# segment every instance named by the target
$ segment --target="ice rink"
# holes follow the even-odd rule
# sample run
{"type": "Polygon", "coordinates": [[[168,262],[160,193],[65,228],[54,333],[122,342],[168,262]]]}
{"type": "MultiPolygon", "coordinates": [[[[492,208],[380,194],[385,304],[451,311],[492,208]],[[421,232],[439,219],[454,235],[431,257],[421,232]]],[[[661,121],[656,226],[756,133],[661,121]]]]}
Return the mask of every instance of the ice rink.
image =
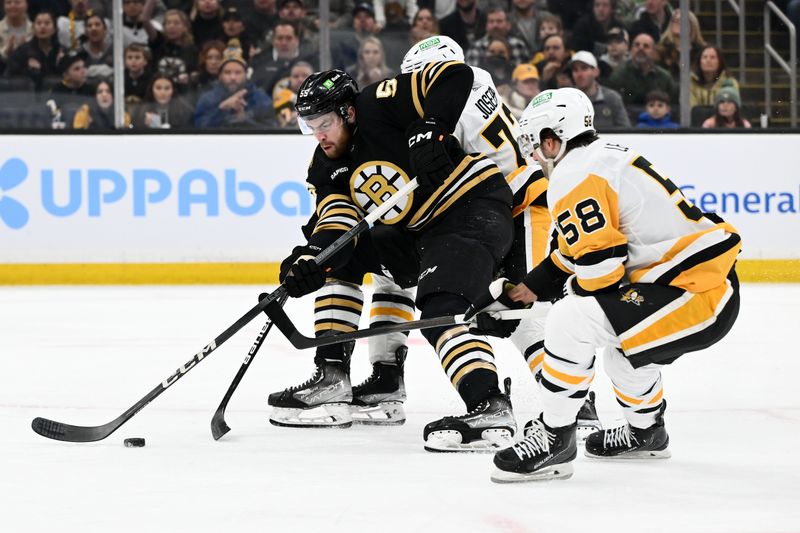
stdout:
{"type": "MultiPolygon", "coordinates": [[[[36,415],[78,425],[99,425],[117,417],[254,305],[260,288],[244,286],[136,287],[0,287],[0,413],[5,427],[0,442],[0,530],[7,532],[252,532],[259,531],[568,532],[575,531],[754,532],[800,532],[800,393],[800,352],[796,335],[800,322],[800,285],[744,284],[739,321],[724,340],[707,351],[686,356],[663,372],[669,406],[666,416],[673,458],[661,461],[597,462],[578,455],[572,480],[499,486],[490,482],[491,454],[431,454],[422,449],[422,427],[428,422],[463,409],[431,349],[418,334],[412,334],[406,376],[408,421],[403,427],[320,430],[276,428],[267,423],[266,394],[304,381],[312,374],[312,353],[295,351],[276,329],[271,332],[228,408],[226,419],[233,430],[217,443],[210,437],[209,420],[265,320],[260,316],[105,441],[75,445],[46,439],[32,432],[30,422],[36,415]],[[128,449],[121,444],[126,437],[145,437],[146,448],[128,449]]],[[[499,372],[513,378],[512,399],[519,425],[531,417],[539,401],[531,375],[510,342],[495,343],[499,372]]],[[[602,422],[614,425],[621,415],[600,365],[594,384],[602,422]]],[[[289,303],[287,312],[307,335],[312,331],[311,297],[289,303]]],[[[365,343],[359,343],[353,362],[353,381],[359,381],[369,373],[365,343]]]]}

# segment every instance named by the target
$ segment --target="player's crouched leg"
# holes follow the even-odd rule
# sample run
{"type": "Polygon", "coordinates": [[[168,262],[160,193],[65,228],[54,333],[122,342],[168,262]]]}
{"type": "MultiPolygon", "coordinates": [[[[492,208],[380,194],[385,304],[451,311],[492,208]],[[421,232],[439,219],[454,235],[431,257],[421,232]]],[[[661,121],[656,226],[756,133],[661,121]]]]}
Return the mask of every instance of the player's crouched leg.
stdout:
{"type": "MultiPolygon", "coordinates": [[[[461,326],[423,330],[423,334],[435,349],[440,359],[443,369],[465,403],[468,413],[457,416],[448,416],[430,423],[424,429],[425,450],[436,452],[492,452],[510,445],[516,428],[508,391],[504,394],[500,392],[492,347],[485,338],[470,333],[467,327],[461,326]]],[[[465,309],[468,303],[463,297],[444,293],[429,296],[422,310],[422,318],[458,313],[458,309],[465,309]]]]}

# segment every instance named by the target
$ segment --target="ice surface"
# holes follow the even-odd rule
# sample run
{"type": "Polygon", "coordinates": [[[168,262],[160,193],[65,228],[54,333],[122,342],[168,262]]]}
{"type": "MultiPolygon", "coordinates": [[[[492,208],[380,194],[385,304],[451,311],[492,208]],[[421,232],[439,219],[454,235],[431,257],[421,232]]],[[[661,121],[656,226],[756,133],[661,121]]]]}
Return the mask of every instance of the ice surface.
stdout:
{"type": "MultiPolygon", "coordinates": [[[[255,303],[258,287],[0,287],[0,411],[5,428],[0,439],[0,531],[152,532],[349,531],[567,532],[572,531],[767,532],[800,531],[800,397],[797,384],[800,366],[797,332],[800,315],[800,285],[743,285],[740,320],[725,340],[705,352],[688,355],[664,371],[672,458],[666,461],[596,462],[579,455],[572,480],[500,486],[490,482],[491,455],[431,454],[422,450],[422,428],[429,420],[463,411],[433,352],[417,334],[412,335],[407,369],[408,421],[404,427],[322,430],[276,428],[267,423],[266,395],[310,377],[312,352],[295,352],[277,331],[272,331],[229,406],[226,418],[233,430],[218,443],[212,440],[208,422],[264,321],[261,316],[105,441],[88,444],[61,443],[40,437],[29,428],[32,418],[41,416],[73,424],[96,425],[112,420],[163,380],[255,303]],[[146,448],[124,448],[125,437],[146,437],[146,448]]],[[[520,355],[506,341],[495,344],[500,372],[514,379],[513,400],[520,425],[536,411],[539,397],[520,355]]],[[[612,424],[620,414],[601,369],[594,383],[601,419],[612,424]]],[[[289,303],[289,313],[307,334],[311,332],[311,298],[289,303]]],[[[354,359],[354,381],[369,374],[365,344],[359,344],[354,359]]]]}

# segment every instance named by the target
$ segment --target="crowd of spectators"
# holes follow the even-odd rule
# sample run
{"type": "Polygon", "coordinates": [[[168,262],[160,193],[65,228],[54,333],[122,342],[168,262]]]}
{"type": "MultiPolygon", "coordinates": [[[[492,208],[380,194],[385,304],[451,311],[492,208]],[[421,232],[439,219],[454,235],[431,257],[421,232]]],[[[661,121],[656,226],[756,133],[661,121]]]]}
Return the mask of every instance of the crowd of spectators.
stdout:
{"type": "MultiPolygon", "coordinates": [[[[598,128],[678,127],[670,111],[678,105],[680,70],[680,12],[665,0],[330,0],[330,50],[333,67],[345,69],[363,86],[397,74],[404,52],[417,41],[439,33],[450,36],[464,48],[466,63],[488,70],[512,112],[518,115],[541,90],[569,86],[583,90],[595,105],[598,128]]],[[[123,0],[123,20],[125,124],[135,128],[297,128],[293,105],[300,83],[318,67],[320,43],[318,0],[123,0]]],[[[112,28],[109,0],[0,0],[0,90],[30,93],[33,104],[47,110],[53,127],[113,129],[113,85],[112,28]]],[[[706,43],[697,17],[689,12],[691,75],[691,103],[694,119],[704,127],[751,127],[742,117],[738,82],[727,69],[720,49],[706,43]]]]}

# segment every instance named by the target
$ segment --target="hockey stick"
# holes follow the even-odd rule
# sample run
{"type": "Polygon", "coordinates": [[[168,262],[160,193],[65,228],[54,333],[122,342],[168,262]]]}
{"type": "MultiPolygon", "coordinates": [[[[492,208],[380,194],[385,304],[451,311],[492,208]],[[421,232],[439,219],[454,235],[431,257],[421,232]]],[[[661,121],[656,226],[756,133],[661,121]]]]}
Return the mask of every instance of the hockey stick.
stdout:
{"type": "MultiPolygon", "coordinates": [[[[295,348],[300,349],[305,349],[334,344],[396,332],[404,332],[412,330],[464,324],[472,322],[464,319],[464,315],[444,316],[368,328],[351,332],[346,332],[320,337],[308,337],[299,332],[291,320],[282,308],[276,304],[272,304],[265,310],[267,314],[295,348]]],[[[526,308],[521,310],[509,310],[496,312],[491,315],[497,318],[508,320],[522,319],[532,312],[526,308]]]]}
{"type": "MultiPolygon", "coordinates": [[[[268,319],[260,331],[254,343],[250,349],[212,418],[211,423],[211,430],[214,440],[218,440],[232,429],[227,424],[225,420],[225,410],[232,396],[257,353],[262,345],[273,324],[272,320],[268,319]]],[[[282,307],[286,300],[285,296],[275,302],[282,307]]]]}
{"type": "MultiPolygon", "coordinates": [[[[166,379],[158,385],[117,418],[105,424],[97,426],[76,426],[38,417],[33,420],[31,425],[34,432],[50,439],[72,442],[91,442],[105,439],[177,381],[268,307],[287,294],[285,287],[281,285],[247,312],[166,379]]],[[[413,179],[348,231],[330,245],[315,258],[317,262],[322,263],[336,253],[358,235],[370,229],[374,223],[417,187],[417,180],[413,179]]]]}

